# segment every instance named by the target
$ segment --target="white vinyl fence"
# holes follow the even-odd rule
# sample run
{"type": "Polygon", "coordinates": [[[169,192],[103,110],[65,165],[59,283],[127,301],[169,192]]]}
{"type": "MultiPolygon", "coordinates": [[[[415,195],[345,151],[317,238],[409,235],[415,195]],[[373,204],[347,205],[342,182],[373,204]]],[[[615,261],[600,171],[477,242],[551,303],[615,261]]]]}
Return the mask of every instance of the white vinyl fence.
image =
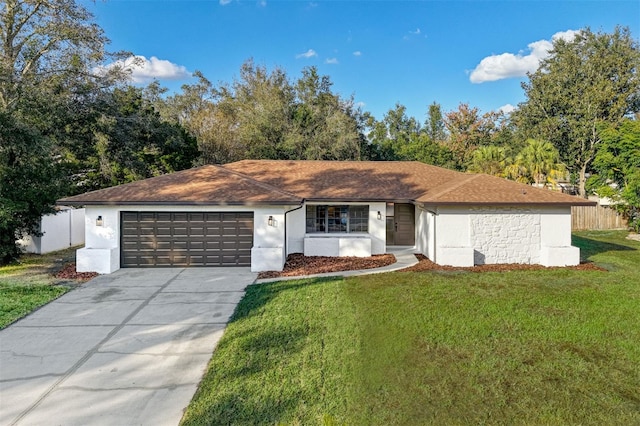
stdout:
{"type": "Polygon", "coordinates": [[[41,218],[40,230],[44,234],[40,237],[26,236],[17,242],[24,251],[30,253],[43,254],[74,246],[85,244],[85,208],[79,209],[63,208],[55,214],[46,215],[41,218]]]}

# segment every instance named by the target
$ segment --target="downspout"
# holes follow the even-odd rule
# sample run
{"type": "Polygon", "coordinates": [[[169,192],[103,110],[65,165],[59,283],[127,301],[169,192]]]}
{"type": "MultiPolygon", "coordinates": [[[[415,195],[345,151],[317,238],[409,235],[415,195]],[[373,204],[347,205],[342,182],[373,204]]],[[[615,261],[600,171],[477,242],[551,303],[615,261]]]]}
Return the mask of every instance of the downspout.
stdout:
{"type": "Polygon", "coordinates": [[[434,211],[428,209],[423,206],[417,205],[417,206],[420,210],[425,211],[432,214],[433,216],[433,243],[434,241],[433,250],[433,262],[437,264],[437,236],[436,232],[437,228],[436,223],[436,217],[438,216],[437,209],[434,211]]]}
{"type": "Polygon", "coordinates": [[[286,211],[285,210],[284,219],[284,239],[285,257],[285,261],[288,255],[288,249],[287,228],[287,214],[294,211],[301,209],[304,205],[304,200],[300,206],[290,210],[286,211]]]}

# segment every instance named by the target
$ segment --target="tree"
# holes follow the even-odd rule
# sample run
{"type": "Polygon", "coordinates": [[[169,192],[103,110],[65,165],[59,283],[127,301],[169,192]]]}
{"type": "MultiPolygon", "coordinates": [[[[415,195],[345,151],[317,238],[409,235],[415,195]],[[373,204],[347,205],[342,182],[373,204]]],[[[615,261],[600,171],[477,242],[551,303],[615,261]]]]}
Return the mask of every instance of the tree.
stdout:
{"type": "Polygon", "coordinates": [[[293,113],[292,126],[287,135],[284,146],[284,154],[290,159],[329,160],[361,160],[363,147],[366,142],[362,132],[364,118],[359,109],[355,108],[353,98],[345,100],[330,90],[333,84],[328,76],[320,76],[315,67],[304,68],[301,76],[294,85],[295,100],[292,107],[293,113]]]}
{"type": "Polygon", "coordinates": [[[83,114],[85,102],[106,86],[123,76],[122,68],[117,66],[106,69],[99,67],[109,56],[104,47],[108,42],[102,31],[92,20],[92,14],[72,0],[5,0],[0,5],[0,116],[2,120],[2,138],[0,152],[0,178],[1,216],[0,261],[6,261],[17,254],[13,239],[25,232],[34,231],[41,214],[49,212],[57,196],[61,195],[62,177],[62,163],[67,160],[68,146],[78,147],[82,144],[67,142],[65,135],[67,125],[72,124],[83,114]]]}
{"type": "Polygon", "coordinates": [[[81,174],[82,181],[78,183],[78,190],[83,191],[111,186],[185,169],[191,167],[198,155],[196,141],[180,125],[162,120],[149,101],[144,98],[142,89],[130,86],[122,89],[117,88],[104,94],[98,103],[100,107],[100,118],[91,124],[91,153],[82,161],[87,173],[81,174]]]}
{"type": "Polygon", "coordinates": [[[425,132],[412,134],[407,144],[401,147],[399,154],[400,158],[409,161],[419,161],[424,163],[452,169],[455,169],[455,161],[452,153],[449,149],[446,143],[433,141],[425,132]]]}
{"type": "Polygon", "coordinates": [[[495,176],[503,177],[509,162],[505,149],[501,147],[490,145],[492,146],[484,146],[477,149],[473,152],[471,163],[468,170],[475,173],[484,173],[495,176]]]}
{"type": "Polygon", "coordinates": [[[602,142],[594,159],[593,166],[596,173],[589,178],[588,185],[596,191],[601,197],[609,197],[620,203],[619,208],[628,217],[630,226],[640,233],[640,121],[626,118],[617,126],[609,126],[600,129],[602,142]]]}
{"type": "Polygon", "coordinates": [[[479,147],[492,144],[492,138],[496,131],[496,123],[499,117],[498,113],[492,112],[486,113],[481,115],[478,108],[470,108],[468,104],[460,104],[458,110],[449,112],[445,114],[444,123],[448,131],[449,135],[448,145],[454,156],[457,170],[466,170],[471,160],[474,150],[479,147]]]}
{"type": "Polygon", "coordinates": [[[373,128],[370,137],[371,142],[375,147],[375,159],[384,161],[405,160],[411,159],[406,154],[410,143],[417,140],[417,136],[422,132],[421,124],[413,117],[407,116],[406,111],[406,107],[396,102],[395,108],[389,110],[385,115],[382,121],[372,123],[373,128]]]}
{"type": "Polygon", "coordinates": [[[107,77],[122,77],[123,68],[116,66],[111,67],[108,72],[93,72],[109,56],[103,47],[109,42],[101,29],[92,21],[93,17],[86,9],[72,0],[4,0],[0,13],[0,108],[4,110],[15,110],[20,100],[38,93],[86,81],[87,76],[103,79],[107,77]]]}
{"type": "Polygon", "coordinates": [[[542,183],[544,186],[548,182],[554,183],[553,178],[563,174],[564,170],[564,166],[559,161],[559,154],[556,148],[550,142],[531,139],[527,141],[526,147],[522,150],[518,157],[517,161],[528,173],[534,183],[538,186],[542,183]]]}
{"type": "Polygon", "coordinates": [[[61,195],[60,178],[60,170],[55,160],[50,142],[34,131],[15,121],[11,115],[5,112],[0,114],[0,264],[4,264],[18,257],[20,253],[15,241],[25,234],[38,235],[40,219],[43,214],[51,213],[56,199],[61,195]]]}
{"type": "Polygon", "coordinates": [[[426,133],[433,142],[440,143],[445,142],[447,137],[446,133],[446,129],[440,104],[433,102],[429,107],[427,115],[427,119],[425,125],[425,129],[426,133]]]}
{"type": "Polygon", "coordinates": [[[578,175],[579,192],[582,197],[587,197],[585,185],[587,173],[602,141],[600,129],[603,124],[617,125],[627,114],[640,111],[640,51],[628,28],[618,28],[611,34],[591,32],[588,28],[579,32],[572,41],[555,40],[549,57],[542,62],[538,70],[529,76],[529,81],[523,84],[527,100],[518,108],[517,119],[531,137],[550,141],[558,150],[563,161],[570,171],[578,175]]]}
{"type": "Polygon", "coordinates": [[[315,159],[336,160],[361,159],[366,141],[363,135],[364,116],[360,110],[354,107],[353,99],[344,100],[331,91],[332,84],[328,76],[320,76],[315,67],[305,68],[300,78],[292,85],[284,71],[278,68],[269,70],[248,60],[241,67],[240,76],[231,83],[215,87],[200,73],[196,73],[198,83],[183,86],[181,93],[162,99],[162,90],[155,86],[149,87],[149,92],[162,116],[172,121],[181,123],[197,139],[200,152],[200,163],[225,163],[247,158],[264,159],[315,159]]]}

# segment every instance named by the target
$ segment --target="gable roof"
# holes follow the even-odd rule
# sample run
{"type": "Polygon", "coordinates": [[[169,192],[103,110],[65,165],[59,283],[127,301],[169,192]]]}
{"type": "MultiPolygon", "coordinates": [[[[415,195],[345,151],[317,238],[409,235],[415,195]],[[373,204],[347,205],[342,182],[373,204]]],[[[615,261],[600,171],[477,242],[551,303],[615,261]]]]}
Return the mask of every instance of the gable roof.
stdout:
{"type": "Polygon", "coordinates": [[[525,204],[548,205],[594,205],[591,201],[483,174],[469,174],[411,161],[386,162],[382,161],[326,161],[245,160],[221,166],[204,166],[58,200],[60,204],[81,205],[118,204],[127,205],[163,205],[253,205],[260,204],[283,205],[300,204],[304,201],[328,202],[388,201],[393,202],[411,202],[430,205],[514,205],[525,204]]]}
{"type": "Polygon", "coordinates": [[[186,170],[78,195],[61,199],[57,203],[72,205],[230,205],[276,204],[298,204],[303,201],[300,197],[269,185],[252,179],[228,169],[213,164],[186,170]]]}

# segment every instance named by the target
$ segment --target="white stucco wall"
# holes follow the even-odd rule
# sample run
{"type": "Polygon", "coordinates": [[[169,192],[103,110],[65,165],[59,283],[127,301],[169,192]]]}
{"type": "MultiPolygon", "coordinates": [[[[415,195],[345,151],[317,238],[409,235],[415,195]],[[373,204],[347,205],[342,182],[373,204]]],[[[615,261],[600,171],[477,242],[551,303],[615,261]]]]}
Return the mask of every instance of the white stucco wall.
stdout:
{"type": "Polygon", "coordinates": [[[415,239],[416,243],[416,250],[426,256],[434,262],[433,255],[435,251],[434,229],[435,221],[433,220],[434,216],[433,212],[416,207],[416,235],[415,239]]]}
{"type": "Polygon", "coordinates": [[[354,235],[332,236],[314,236],[305,237],[304,244],[304,256],[311,256],[348,257],[368,257],[372,255],[372,239],[366,235],[352,236],[354,235]]]}
{"type": "Polygon", "coordinates": [[[438,214],[435,223],[435,243],[434,258],[436,263],[444,265],[459,266],[473,266],[473,249],[471,245],[469,211],[465,208],[440,208],[436,209],[438,214]]]}
{"type": "Polygon", "coordinates": [[[306,216],[306,208],[304,205],[302,208],[292,211],[286,215],[287,219],[287,255],[294,253],[304,253],[304,241],[306,226],[305,218],[306,216]]]}
{"type": "Polygon", "coordinates": [[[439,264],[466,266],[473,264],[493,264],[506,263],[539,264],[547,266],[574,265],[579,263],[579,250],[571,245],[571,207],[486,206],[488,207],[438,207],[435,218],[435,255],[428,257],[439,264]]]}
{"type": "Polygon", "coordinates": [[[580,252],[579,248],[571,246],[571,207],[559,207],[557,208],[546,208],[541,216],[541,242],[540,263],[546,266],[565,266],[576,265],[580,263],[580,252]]]}
{"type": "MultiPolygon", "coordinates": [[[[301,210],[293,211],[287,215],[287,254],[296,253],[328,253],[326,254],[310,254],[308,255],[338,256],[361,255],[359,254],[340,254],[339,246],[345,247],[349,245],[347,241],[340,242],[336,239],[360,238],[364,235],[370,240],[370,250],[368,255],[383,254],[386,252],[386,203],[382,202],[373,202],[369,203],[337,203],[334,205],[369,205],[368,233],[366,234],[306,234],[306,203],[301,210]],[[305,237],[309,237],[336,238],[335,242],[324,241],[311,243],[317,246],[334,247],[330,250],[326,249],[313,248],[308,251],[305,247],[305,237]],[[381,214],[381,219],[376,218],[379,211],[381,214]]],[[[344,248],[341,253],[363,253],[361,249],[348,250],[344,248]]],[[[354,247],[360,247],[363,241],[357,241],[350,245],[354,247]]],[[[310,205],[328,205],[331,203],[307,203],[310,205]]]]}
{"type": "Polygon", "coordinates": [[[101,273],[110,273],[120,268],[120,211],[152,211],[156,212],[169,211],[192,212],[254,212],[254,239],[252,251],[252,271],[281,270],[285,262],[284,245],[284,212],[289,209],[282,206],[88,206],[86,210],[85,223],[85,232],[86,236],[85,249],[77,250],[77,262],[78,268],[83,268],[83,272],[93,271],[101,273]],[[102,216],[103,226],[97,226],[96,222],[98,216],[102,216]],[[272,227],[268,225],[268,217],[273,216],[274,222],[272,227]]]}
{"type": "Polygon", "coordinates": [[[25,252],[43,254],[83,244],[84,242],[84,221],[85,209],[78,209],[66,208],[54,214],[46,215],[41,218],[40,231],[44,234],[40,237],[32,236],[26,236],[17,242],[25,252]]]}
{"type": "Polygon", "coordinates": [[[374,202],[369,203],[369,234],[371,238],[371,254],[374,255],[386,253],[386,203],[374,202]],[[378,210],[381,214],[381,219],[377,218],[378,210]]]}

